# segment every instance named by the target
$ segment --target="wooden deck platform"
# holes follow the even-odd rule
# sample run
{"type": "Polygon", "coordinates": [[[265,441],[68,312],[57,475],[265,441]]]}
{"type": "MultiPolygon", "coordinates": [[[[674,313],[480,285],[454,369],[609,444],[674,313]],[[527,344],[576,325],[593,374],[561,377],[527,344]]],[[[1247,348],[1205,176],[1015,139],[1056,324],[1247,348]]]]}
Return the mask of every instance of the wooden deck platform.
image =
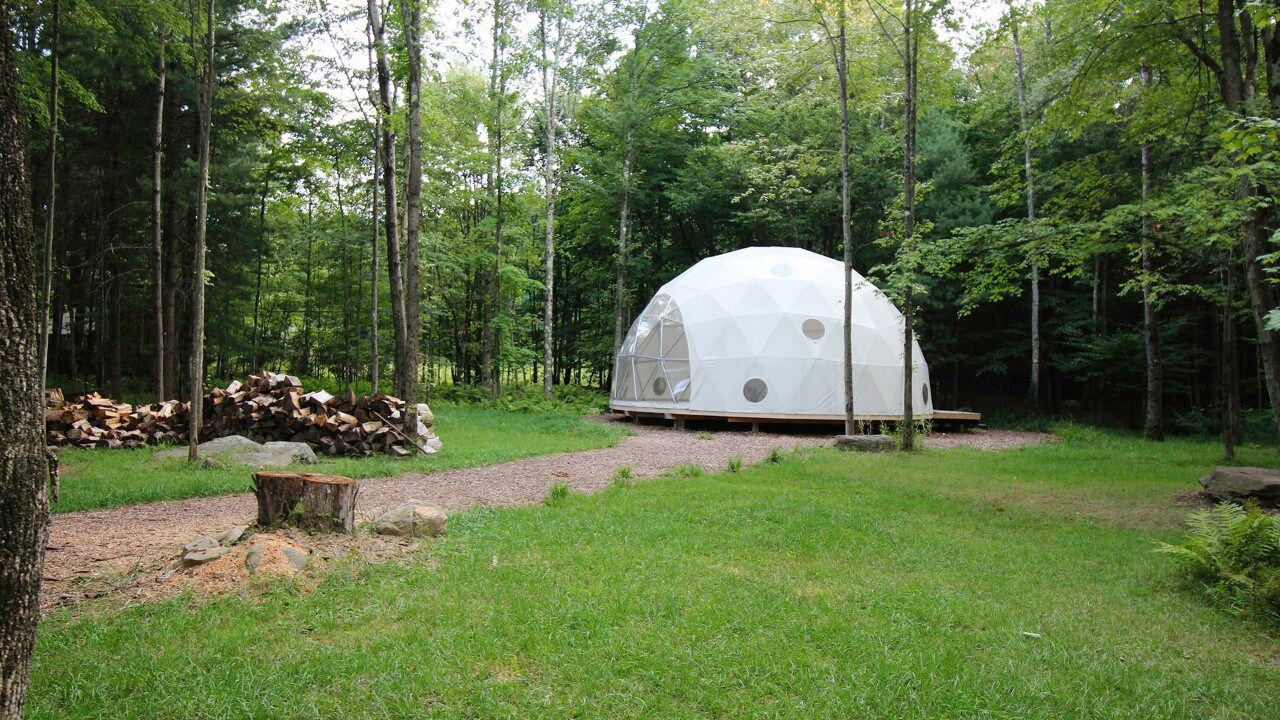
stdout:
{"type": "MultiPolygon", "coordinates": [[[[726,422],[736,424],[788,424],[811,425],[838,425],[844,422],[844,415],[824,414],[728,414],[705,411],[696,411],[681,409],[639,409],[631,407],[612,405],[611,409],[628,417],[672,421],[679,423],[690,421],[726,422]]],[[[930,420],[936,424],[948,427],[971,428],[981,425],[982,415],[976,412],[949,410],[935,410],[931,413],[915,416],[919,420],[930,420]]],[[[900,421],[900,415],[864,415],[855,413],[855,420],[862,422],[894,424],[900,421]]]]}

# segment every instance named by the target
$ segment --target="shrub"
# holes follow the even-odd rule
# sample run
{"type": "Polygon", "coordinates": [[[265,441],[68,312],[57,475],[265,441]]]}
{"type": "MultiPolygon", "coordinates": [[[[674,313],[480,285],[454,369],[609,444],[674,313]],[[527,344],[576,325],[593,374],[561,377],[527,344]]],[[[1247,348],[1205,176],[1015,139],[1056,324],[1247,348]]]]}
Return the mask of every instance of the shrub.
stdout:
{"type": "Polygon", "coordinates": [[[729,458],[728,465],[728,471],[732,473],[737,473],[742,469],[743,461],[741,457],[729,458]]]}
{"type": "Polygon", "coordinates": [[[556,482],[550,487],[548,495],[544,501],[544,504],[549,507],[563,507],[567,505],[571,495],[571,489],[566,483],[560,482],[556,482]]]}
{"type": "Polygon", "coordinates": [[[782,460],[782,453],[780,449],[774,446],[767,457],[765,462],[772,464],[779,464],[782,460]]]}
{"type": "Polygon", "coordinates": [[[704,473],[703,469],[699,466],[695,464],[684,464],[676,467],[671,470],[671,475],[675,477],[692,478],[701,477],[704,473]]]}
{"type": "Polygon", "coordinates": [[[631,466],[623,466],[616,469],[611,482],[611,486],[615,488],[630,488],[635,486],[635,482],[631,466]]]}
{"type": "Polygon", "coordinates": [[[1161,543],[1156,551],[1170,555],[1180,562],[1192,579],[1202,584],[1213,601],[1235,613],[1256,612],[1280,620],[1280,517],[1267,514],[1251,503],[1243,507],[1229,503],[1224,503],[1211,510],[1198,510],[1190,516],[1191,533],[1183,543],[1176,545],[1161,543]]]}

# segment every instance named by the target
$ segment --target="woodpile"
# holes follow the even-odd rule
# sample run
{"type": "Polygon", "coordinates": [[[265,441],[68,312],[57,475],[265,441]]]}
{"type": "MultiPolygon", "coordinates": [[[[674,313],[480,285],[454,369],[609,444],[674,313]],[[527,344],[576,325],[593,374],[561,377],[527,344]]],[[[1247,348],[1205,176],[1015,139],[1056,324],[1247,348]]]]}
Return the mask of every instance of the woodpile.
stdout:
{"type": "MultiPolygon", "coordinates": [[[[281,441],[306,442],[319,454],[368,456],[384,452],[403,457],[418,452],[429,454],[435,451],[409,440],[399,429],[405,402],[389,395],[357,396],[352,390],[336,396],[324,391],[304,392],[298,377],[267,372],[213,390],[205,396],[202,440],[238,434],[259,442],[281,441]]],[[[46,391],[46,427],[49,444],[57,446],[102,447],[115,448],[186,442],[189,418],[189,405],[175,400],[148,405],[120,403],[93,393],[65,401],[60,391],[46,391]]]]}
{"type": "Polygon", "coordinates": [[[60,390],[47,391],[45,413],[47,441],[52,446],[103,447],[114,449],[169,443],[174,444],[186,442],[189,420],[189,405],[175,400],[152,404],[136,406],[101,397],[97,392],[75,397],[71,402],[66,402],[60,390]]]}

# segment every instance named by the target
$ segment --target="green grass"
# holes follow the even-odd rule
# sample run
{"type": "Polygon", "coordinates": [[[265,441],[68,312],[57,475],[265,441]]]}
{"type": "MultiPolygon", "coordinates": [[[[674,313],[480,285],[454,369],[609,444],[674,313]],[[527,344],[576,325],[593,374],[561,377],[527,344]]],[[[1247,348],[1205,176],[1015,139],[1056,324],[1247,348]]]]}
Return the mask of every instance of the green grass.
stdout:
{"type": "MultiPolygon", "coordinates": [[[[993,454],[967,450],[875,455],[809,450],[733,474],[661,479],[548,506],[472,511],[451,518],[449,533],[397,565],[352,565],[329,572],[314,590],[285,586],[223,599],[185,598],[139,607],[96,604],[50,615],[39,634],[29,712],[32,718],[455,718],[488,717],[733,718],[1267,718],[1280,714],[1280,641],[1274,628],[1242,622],[1212,607],[1179,583],[1173,561],[1152,551],[1156,540],[1176,539],[1187,510],[1173,505],[1172,493],[1189,489],[1218,456],[1213,444],[1178,441],[1154,447],[1132,438],[1073,430],[1064,443],[993,454]]],[[[1276,454],[1251,448],[1244,460],[1274,466],[1276,454]]]]}
{"type": "MultiPolygon", "coordinates": [[[[623,432],[619,428],[585,420],[573,413],[530,414],[488,409],[445,407],[435,410],[437,431],[445,445],[437,455],[399,459],[382,455],[369,458],[321,458],[319,463],[306,468],[318,472],[359,478],[388,476],[497,463],[536,455],[599,448],[615,444],[623,432]]],[[[185,460],[162,460],[154,458],[154,449],[121,450],[63,448],[59,453],[62,469],[60,502],[54,507],[55,513],[164,500],[218,495],[249,490],[252,469],[233,465],[224,470],[190,466],[185,460]]]]}

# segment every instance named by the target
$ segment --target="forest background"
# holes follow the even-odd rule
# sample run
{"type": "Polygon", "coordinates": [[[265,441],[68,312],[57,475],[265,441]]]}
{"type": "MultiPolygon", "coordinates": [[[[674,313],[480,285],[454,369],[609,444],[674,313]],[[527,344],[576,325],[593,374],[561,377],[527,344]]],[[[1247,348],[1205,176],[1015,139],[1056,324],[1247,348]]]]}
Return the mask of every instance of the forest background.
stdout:
{"type": "Polygon", "coordinates": [[[1017,3],[748,0],[507,0],[435,6],[414,1],[225,0],[211,5],[181,0],[49,0],[18,4],[13,17],[38,242],[48,240],[48,384],[124,397],[186,397],[198,276],[205,279],[205,375],[227,379],[265,368],[316,378],[328,386],[400,390],[415,382],[428,399],[483,401],[538,385],[609,387],[614,353],[630,321],[659,286],[702,258],[742,247],[779,244],[842,256],[841,87],[846,88],[852,265],[900,300],[909,292],[938,407],[1035,416],[1062,415],[1148,430],[1275,438],[1280,357],[1267,320],[1280,302],[1270,278],[1280,140],[1280,10],[1274,0],[1096,0],[1017,3]],[[206,268],[198,271],[200,91],[209,37],[213,52],[206,268]],[[421,127],[420,176],[412,171],[413,126],[421,127]]]}

